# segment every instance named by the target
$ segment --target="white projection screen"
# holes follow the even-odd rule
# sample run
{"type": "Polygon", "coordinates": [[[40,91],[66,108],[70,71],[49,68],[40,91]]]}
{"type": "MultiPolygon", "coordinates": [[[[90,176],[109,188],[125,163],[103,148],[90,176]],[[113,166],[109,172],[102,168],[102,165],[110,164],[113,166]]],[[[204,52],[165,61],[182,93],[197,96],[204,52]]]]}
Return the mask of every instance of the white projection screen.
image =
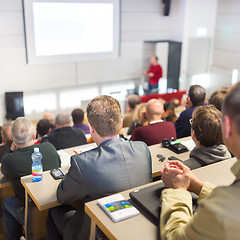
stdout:
{"type": "Polygon", "coordinates": [[[47,0],[23,0],[24,17],[27,63],[31,64],[65,62],[76,62],[82,60],[105,59],[117,58],[119,56],[120,28],[120,0],[47,0]]]}

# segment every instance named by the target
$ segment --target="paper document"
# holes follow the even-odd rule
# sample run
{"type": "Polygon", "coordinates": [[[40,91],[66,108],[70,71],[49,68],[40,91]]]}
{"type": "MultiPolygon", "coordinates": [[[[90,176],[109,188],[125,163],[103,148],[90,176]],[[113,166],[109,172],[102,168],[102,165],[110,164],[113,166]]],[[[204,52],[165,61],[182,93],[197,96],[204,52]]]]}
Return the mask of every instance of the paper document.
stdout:
{"type": "Polygon", "coordinates": [[[71,155],[62,149],[63,150],[58,150],[57,153],[59,154],[61,161],[61,166],[69,165],[70,163],[70,161],[71,155]]]}
{"type": "Polygon", "coordinates": [[[195,144],[193,140],[191,138],[190,140],[180,141],[180,143],[187,147],[190,151],[195,147],[195,144]]]}

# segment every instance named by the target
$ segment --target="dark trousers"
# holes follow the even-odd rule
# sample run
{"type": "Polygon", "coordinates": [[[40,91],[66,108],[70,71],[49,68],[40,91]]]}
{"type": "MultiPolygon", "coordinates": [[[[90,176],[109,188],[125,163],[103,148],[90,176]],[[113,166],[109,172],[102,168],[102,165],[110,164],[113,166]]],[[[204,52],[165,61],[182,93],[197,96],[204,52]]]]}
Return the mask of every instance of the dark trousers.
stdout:
{"type": "Polygon", "coordinates": [[[156,93],[158,92],[158,84],[151,84],[149,83],[148,87],[147,94],[156,93]]]}
{"type": "Polygon", "coordinates": [[[76,210],[75,209],[68,205],[64,205],[50,209],[48,215],[46,223],[47,230],[46,235],[46,240],[74,240],[79,239],[84,240],[88,240],[90,235],[91,220],[90,219],[84,211],[84,204],[82,204],[80,208],[76,210]]]}
{"type": "Polygon", "coordinates": [[[63,238],[64,232],[66,225],[73,215],[75,214],[76,210],[70,206],[68,205],[63,205],[53,208],[49,209],[48,216],[46,222],[47,231],[46,232],[46,236],[45,240],[62,240],[63,238]]]}
{"type": "Polygon", "coordinates": [[[15,196],[11,196],[4,198],[2,202],[2,215],[4,224],[4,228],[5,236],[7,240],[19,240],[22,235],[22,225],[24,225],[24,208],[20,206],[19,202],[15,196]]]}

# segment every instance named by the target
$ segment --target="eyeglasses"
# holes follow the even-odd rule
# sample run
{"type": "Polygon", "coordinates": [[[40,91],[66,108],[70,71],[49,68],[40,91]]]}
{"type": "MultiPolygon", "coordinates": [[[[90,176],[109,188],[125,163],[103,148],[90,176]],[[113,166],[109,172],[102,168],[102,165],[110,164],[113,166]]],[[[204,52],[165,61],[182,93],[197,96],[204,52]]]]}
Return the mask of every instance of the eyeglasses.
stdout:
{"type": "Polygon", "coordinates": [[[194,124],[193,123],[192,119],[189,119],[189,120],[190,125],[194,124]]]}

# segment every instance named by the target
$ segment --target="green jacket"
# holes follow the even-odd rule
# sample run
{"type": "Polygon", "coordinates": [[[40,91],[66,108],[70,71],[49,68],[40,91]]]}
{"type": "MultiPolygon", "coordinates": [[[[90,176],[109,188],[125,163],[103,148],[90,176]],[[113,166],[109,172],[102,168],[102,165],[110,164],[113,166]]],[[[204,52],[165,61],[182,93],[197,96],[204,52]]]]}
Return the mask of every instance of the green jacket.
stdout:
{"type": "Polygon", "coordinates": [[[61,166],[60,158],[56,150],[52,144],[48,143],[44,143],[40,144],[34,145],[27,147],[18,149],[12,152],[5,154],[2,159],[2,163],[1,170],[3,174],[12,184],[13,189],[18,200],[21,206],[25,207],[25,191],[19,179],[23,176],[30,175],[32,172],[32,161],[31,156],[33,152],[35,147],[39,147],[39,149],[42,155],[42,159],[43,171],[49,170],[55,168],[57,168],[61,166]]]}
{"type": "Polygon", "coordinates": [[[229,186],[217,187],[208,183],[205,183],[200,193],[198,201],[198,208],[195,214],[192,213],[192,198],[189,192],[181,189],[165,189],[162,193],[162,206],[160,224],[160,232],[162,240],[168,239],[169,240],[211,240],[215,239],[236,240],[240,238],[240,209],[239,205],[240,193],[240,160],[238,160],[236,164],[232,167],[232,172],[235,174],[236,178],[235,182],[229,186]]]}

